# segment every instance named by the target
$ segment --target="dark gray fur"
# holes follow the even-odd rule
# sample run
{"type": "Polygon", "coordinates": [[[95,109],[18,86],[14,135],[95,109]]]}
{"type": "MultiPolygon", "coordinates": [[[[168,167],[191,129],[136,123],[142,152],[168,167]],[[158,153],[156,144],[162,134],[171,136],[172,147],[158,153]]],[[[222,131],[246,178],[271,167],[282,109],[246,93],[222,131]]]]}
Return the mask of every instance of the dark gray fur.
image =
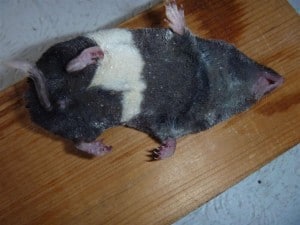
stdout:
{"type": "Polygon", "coordinates": [[[128,125],[148,133],[161,141],[169,137],[176,138],[189,133],[192,133],[207,129],[219,122],[228,118],[234,114],[238,113],[247,109],[257,100],[251,90],[258,77],[258,74],[263,71],[267,71],[276,74],[274,71],[258,64],[247,57],[233,46],[222,41],[202,39],[194,36],[188,32],[183,35],[173,34],[173,38],[169,40],[165,38],[170,31],[165,29],[145,29],[134,31],[135,41],[146,63],[143,73],[144,78],[147,83],[147,88],[144,94],[145,95],[141,114],[134,119],[128,125]]]}
{"type": "Polygon", "coordinates": [[[46,79],[46,86],[48,89],[51,102],[54,106],[52,111],[46,111],[41,105],[37,96],[35,87],[31,79],[29,79],[30,87],[27,94],[27,104],[33,121],[49,131],[71,140],[75,142],[79,142],[83,141],[88,142],[95,140],[101,132],[110,127],[119,124],[121,113],[121,94],[114,91],[106,91],[99,88],[93,88],[87,89],[94,75],[96,69],[96,65],[91,65],[80,71],[69,74],[65,69],[68,62],[77,56],[80,52],[86,48],[91,47],[97,44],[90,39],[85,37],[80,37],[54,45],[43,54],[36,64],[38,68],[42,71],[46,79]]]}
{"type": "MultiPolygon", "coordinates": [[[[261,73],[267,72],[279,76],[274,71],[255,62],[247,57],[233,46],[222,41],[205,40],[194,36],[189,32],[179,35],[167,29],[139,29],[132,31],[135,43],[145,62],[142,76],[147,86],[145,91],[140,114],[129,121],[126,125],[142,131],[161,141],[169,137],[173,138],[207,129],[215,124],[249,108],[252,104],[258,100],[252,90],[253,86],[261,73]]],[[[65,69],[68,62],[75,57],[84,49],[96,45],[93,41],[85,37],[79,37],[72,40],[57,44],[44,53],[37,63],[37,67],[44,73],[51,102],[56,106],[52,111],[48,112],[40,105],[32,82],[27,97],[30,113],[33,121],[50,131],[76,142],[90,142],[94,140],[107,128],[121,124],[121,93],[103,90],[98,87],[86,89],[95,73],[96,65],[90,65],[81,71],[69,74],[65,69]]]]}

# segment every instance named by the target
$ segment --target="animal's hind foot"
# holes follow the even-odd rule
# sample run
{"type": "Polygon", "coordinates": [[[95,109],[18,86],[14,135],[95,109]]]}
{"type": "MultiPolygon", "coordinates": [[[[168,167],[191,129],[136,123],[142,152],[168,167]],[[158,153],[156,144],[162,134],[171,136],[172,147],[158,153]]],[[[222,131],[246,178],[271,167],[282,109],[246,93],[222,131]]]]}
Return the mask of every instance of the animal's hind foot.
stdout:
{"type": "Polygon", "coordinates": [[[176,147],[176,139],[172,138],[168,138],[157,148],[151,151],[151,156],[152,160],[159,160],[164,159],[170,157],[174,154],[176,147]]]}
{"type": "Polygon", "coordinates": [[[178,9],[178,7],[175,0],[167,0],[165,4],[166,12],[166,16],[167,18],[165,20],[173,31],[173,32],[183,35],[186,29],[183,6],[181,5],[178,9]]]}

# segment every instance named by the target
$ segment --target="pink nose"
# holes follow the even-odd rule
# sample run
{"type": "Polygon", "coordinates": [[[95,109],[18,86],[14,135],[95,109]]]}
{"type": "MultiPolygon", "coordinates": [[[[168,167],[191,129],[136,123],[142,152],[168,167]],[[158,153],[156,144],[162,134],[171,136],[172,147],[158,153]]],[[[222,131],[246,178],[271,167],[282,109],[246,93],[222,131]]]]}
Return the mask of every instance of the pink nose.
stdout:
{"type": "Polygon", "coordinates": [[[258,79],[252,88],[252,91],[256,98],[257,99],[261,98],[263,96],[281,85],[284,81],[283,77],[275,73],[265,71],[260,73],[258,79]]]}

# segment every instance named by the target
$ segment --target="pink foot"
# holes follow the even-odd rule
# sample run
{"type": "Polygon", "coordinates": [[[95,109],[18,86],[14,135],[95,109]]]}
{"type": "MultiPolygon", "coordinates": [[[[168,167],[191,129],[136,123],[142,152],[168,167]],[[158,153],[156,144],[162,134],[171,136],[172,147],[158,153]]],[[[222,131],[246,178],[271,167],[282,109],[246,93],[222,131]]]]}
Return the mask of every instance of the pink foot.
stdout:
{"type": "Polygon", "coordinates": [[[66,67],[67,72],[73,72],[78,71],[83,69],[87,66],[91,64],[96,64],[98,60],[103,58],[104,56],[104,54],[100,47],[96,46],[95,47],[91,47],[84,50],[75,58],[70,61],[66,67]]]}
{"type": "Polygon", "coordinates": [[[96,141],[88,143],[86,142],[82,142],[76,145],[76,148],[89,154],[96,156],[102,156],[108,153],[112,150],[112,148],[111,146],[107,146],[102,143],[102,141],[96,141]]]}
{"type": "Polygon", "coordinates": [[[185,30],[186,30],[186,26],[185,22],[183,6],[181,4],[180,8],[178,8],[175,0],[169,0],[171,1],[166,1],[165,5],[166,9],[166,16],[167,18],[165,20],[173,31],[173,32],[177,33],[181,35],[184,34],[185,30]]]}
{"type": "Polygon", "coordinates": [[[159,160],[167,158],[173,155],[175,151],[176,147],[176,139],[172,138],[168,138],[163,142],[161,146],[160,146],[156,149],[152,151],[152,155],[151,156],[153,160],[159,160]]]}

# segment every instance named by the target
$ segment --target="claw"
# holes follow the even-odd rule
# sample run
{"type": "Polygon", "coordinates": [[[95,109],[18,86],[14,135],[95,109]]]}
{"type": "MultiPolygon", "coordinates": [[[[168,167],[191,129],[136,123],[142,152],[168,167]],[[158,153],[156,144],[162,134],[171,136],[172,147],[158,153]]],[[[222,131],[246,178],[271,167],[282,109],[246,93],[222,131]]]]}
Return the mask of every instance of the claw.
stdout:
{"type": "Polygon", "coordinates": [[[176,139],[171,138],[167,138],[162,144],[162,145],[155,149],[151,151],[151,157],[153,161],[164,159],[169,157],[173,155],[175,151],[176,147],[176,139]]]}
{"type": "Polygon", "coordinates": [[[153,150],[151,156],[153,160],[155,160],[159,159],[160,155],[160,153],[158,149],[154,149],[156,150],[153,150]]]}

